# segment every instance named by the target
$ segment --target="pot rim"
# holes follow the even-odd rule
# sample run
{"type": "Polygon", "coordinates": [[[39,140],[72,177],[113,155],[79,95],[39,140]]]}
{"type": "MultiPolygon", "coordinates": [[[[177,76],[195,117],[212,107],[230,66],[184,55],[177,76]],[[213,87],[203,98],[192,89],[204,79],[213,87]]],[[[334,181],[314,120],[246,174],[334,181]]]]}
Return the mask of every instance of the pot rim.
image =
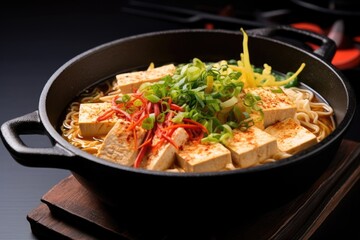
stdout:
{"type": "Polygon", "coordinates": [[[223,34],[242,35],[241,31],[234,31],[218,29],[217,30],[195,29],[177,29],[175,30],[169,30],[146,33],[122,38],[99,45],[84,52],[77,55],[62,65],[58,70],[54,72],[45,85],[40,95],[39,108],[39,113],[40,119],[46,130],[55,141],[66,149],[72,152],[76,156],[84,158],[88,161],[124,171],[151,175],[181,177],[195,177],[218,176],[237,174],[250,174],[256,172],[266,171],[277,168],[284,167],[290,164],[294,164],[320,152],[325,150],[327,146],[338,140],[342,137],[350,124],[355,114],[356,104],[355,95],[349,81],[330,63],[322,59],[317,55],[295,46],[279,40],[261,36],[249,34],[249,38],[260,38],[277,43],[304,53],[315,59],[325,65],[330,70],[334,72],[343,85],[346,91],[347,107],[343,120],[338,124],[333,132],[322,141],[295,155],[272,163],[228,171],[214,172],[207,172],[195,173],[191,172],[181,173],[174,172],[156,171],[130,167],[114,163],[97,157],[79,149],[66,141],[56,129],[52,125],[48,117],[46,109],[46,103],[47,95],[53,83],[62,72],[70,66],[86,57],[113,46],[119,44],[141,38],[145,38],[157,35],[188,33],[194,32],[198,33],[205,32],[211,32],[223,34]]]}

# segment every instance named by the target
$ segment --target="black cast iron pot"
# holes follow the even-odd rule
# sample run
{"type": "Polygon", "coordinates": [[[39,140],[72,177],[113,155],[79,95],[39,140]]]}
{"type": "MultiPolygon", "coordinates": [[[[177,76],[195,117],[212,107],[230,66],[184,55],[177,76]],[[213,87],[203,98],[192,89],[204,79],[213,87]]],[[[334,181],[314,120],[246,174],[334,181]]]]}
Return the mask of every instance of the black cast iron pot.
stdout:
{"type": "Polygon", "coordinates": [[[293,29],[285,25],[273,28],[257,29],[248,31],[250,59],[253,65],[258,66],[267,63],[275,70],[282,72],[296,71],[302,62],[307,64],[300,77],[304,85],[313,89],[325,99],[334,108],[337,126],[334,132],[323,141],[295,156],[273,163],[250,168],[223,172],[195,173],[175,173],[150,171],[123,166],[100,159],[76,148],[63,139],[59,131],[59,126],[63,120],[63,113],[70,102],[84,89],[118,73],[134,69],[145,68],[153,61],[157,66],[171,62],[181,63],[187,62],[196,57],[204,61],[216,61],[222,59],[238,59],[242,49],[242,35],[240,31],[204,30],[176,30],[144,34],[117,40],[97,47],[75,57],[58,69],[49,79],[42,92],[39,103],[39,109],[24,116],[5,122],[1,128],[2,138],[6,146],[16,161],[25,166],[68,169],[86,188],[112,208],[120,211],[122,216],[133,216],[137,220],[155,216],[164,218],[168,223],[180,216],[188,216],[187,221],[205,219],[212,221],[219,218],[223,222],[229,213],[238,217],[265,206],[271,207],[295,196],[309,186],[322,172],[332,159],[353,117],[355,110],[355,96],[347,80],[329,63],[335,51],[335,45],[330,39],[305,31],[293,29]],[[40,132],[47,133],[54,144],[51,148],[28,147],[20,139],[20,134],[32,134],[40,132]],[[312,52],[277,39],[287,37],[320,45],[319,49],[312,52]]]}

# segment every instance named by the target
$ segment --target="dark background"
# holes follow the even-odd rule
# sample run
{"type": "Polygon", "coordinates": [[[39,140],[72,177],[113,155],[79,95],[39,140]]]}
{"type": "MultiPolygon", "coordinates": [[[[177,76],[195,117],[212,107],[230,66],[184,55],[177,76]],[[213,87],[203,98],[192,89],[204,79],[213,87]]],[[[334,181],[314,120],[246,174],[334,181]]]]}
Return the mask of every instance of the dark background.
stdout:
{"type": "MultiPolygon", "coordinates": [[[[100,1],[93,3],[82,1],[41,2],[21,3],[15,1],[7,4],[2,3],[0,9],[0,100],[1,104],[0,123],[21,116],[38,109],[39,97],[43,87],[52,74],[63,64],[80,53],[101,44],[120,38],[141,33],[188,27],[179,23],[134,15],[121,11],[124,1],[100,1]]],[[[70,174],[67,170],[32,168],[22,166],[15,162],[2,144],[0,144],[0,239],[36,239],[32,234],[26,215],[39,204],[41,196],[60,180],[70,174]]],[[[360,213],[359,208],[359,191],[350,193],[341,205],[341,210],[335,212],[318,235],[318,239],[326,239],[330,236],[359,236],[359,216],[354,223],[353,216],[360,213]]],[[[31,136],[23,139],[29,146],[47,146],[49,141],[43,136],[31,136]]],[[[181,6],[194,4],[205,5],[203,4],[216,5],[217,1],[181,1],[181,6]]],[[[360,140],[358,133],[359,129],[354,123],[347,137],[354,140],[360,140]]],[[[258,8],[254,1],[246,1],[246,7],[250,12],[258,8]]],[[[166,1],[167,4],[180,5],[179,1],[166,1]]],[[[359,81],[360,79],[352,79],[352,81],[359,81]]],[[[358,122],[358,115],[354,121],[358,122]]]]}

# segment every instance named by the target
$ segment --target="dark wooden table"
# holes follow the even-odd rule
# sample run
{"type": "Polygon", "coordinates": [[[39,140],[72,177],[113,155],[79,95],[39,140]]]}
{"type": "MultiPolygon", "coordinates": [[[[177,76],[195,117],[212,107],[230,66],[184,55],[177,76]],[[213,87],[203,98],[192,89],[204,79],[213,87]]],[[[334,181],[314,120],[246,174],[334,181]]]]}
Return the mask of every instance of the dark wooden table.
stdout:
{"type": "MultiPolygon", "coordinates": [[[[160,226],[148,228],[149,223],[142,224],[140,215],[138,224],[131,224],[123,217],[121,212],[107,207],[88,191],[71,175],[65,178],[43,195],[39,206],[30,211],[27,217],[32,228],[33,233],[43,239],[118,239],[134,240],[147,239],[163,239],[172,240],[184,238],[189,239],[222,239],[226,240],[237,239],[304,239],[315,238],[319,235],[318,231],[334,212],[343,199],[348,195],[349,191],[354,190],[360,179],[360,143],[344,139],[333,161],[318,179],[305,191],[298,196],[281,205],[247,217],[241,221],[241,216],[235,216],[229,212],[229,217],[237,220],[238,224],[230,226],[227,223],[224,227],[219,220],[212,229],[207,228],[196,231],[192,230],[187,232],[186,228],[178,227],[171,231],[160,226]]],[[[347,236],[343,232],[342,237],[347,236]]]]}
{"type": "MultiPolygon", "coordinates": [[[[38,108],[39,97],[43,87],[48,79],[60,66],[73,57],[97,45],[123,37],[140,33],[179,28],[184,26],[159,20],[144,18],[126,14],[120,11],[121,1],[109,1],[109,5],[101,5],[94,3],[86,3],[76,4],[71,1],[66,1],[61,3],[18,3],[14,0],[10,6],[2,5],[0,9],[0,64],[1,102],[0,123],[33,111],[38,108]]],[[[0,239],[9,240],[13,239],[20,240],[37,239],[32,231],[28,216],[32,211],[37,209],[41,199],[49,190],[70,174],[67,170],[30,168],[22,166],[15,162],[2,144],[0,144],[0,239]]],[[[355,183],[348,189],[340,195],[342,200],[329,205],[330,208],[335,207],[312,235],[316,239],[327,239],[338,236],[356,236],[359,240],[360,234],[359,183],[355,183]]],[[[346,138],[355,141],[360,141],[360,128],[355,125],[359,120],[358,114],[346,138]]],[[[30,144],[47,146],[50,142],[43,136],[24,137],[24,141],[30,144]]]]}

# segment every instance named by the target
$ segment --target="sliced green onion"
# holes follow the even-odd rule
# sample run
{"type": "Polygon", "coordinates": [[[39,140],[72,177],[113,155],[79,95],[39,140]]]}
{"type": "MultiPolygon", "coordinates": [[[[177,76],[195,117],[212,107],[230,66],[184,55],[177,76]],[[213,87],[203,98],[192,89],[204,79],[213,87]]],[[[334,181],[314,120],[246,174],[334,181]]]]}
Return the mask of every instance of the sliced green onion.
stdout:
{"type": "Polygon", "coordinates": [[[226,108],[234,106],[237,102],[238,104],[238,100],[237,98],[233,96],[234,97],[232,97],[224,102],[221,102],[220,104],[221,108],[226,108]]]}
{"type": "Polygon", "coordinates": [[[154,103],[156,103],[160,101],[160,98],[154,94],[146,94],[145,97],[147,99],[151,102],[154,103]]]}
{"type": "Polygon", "coordinates": [[[283,90],[279,87],[275,88],[273,88],[272,87],[271,92],[276,93],[283,93],[283,90]]]}
{"type": "Polygon", "coordinates": [[[231,65],[237,65],[237,60],[233,59],[229,59],[231,60],[228,60],[228,64],[231,65]]]}
{"type": "Polygon", "coordinates": [[[181,123],[183,120],[183,118],[187,118],[188,116],[188,112],[180,112],[176,114],[171,120],[172,122],[177,123],[181,123]]]}
{"type": "Polygon", "coordinates": [[[253,107],[257,101],[258,101],[256,96],[259,96],[252,93],[247,93],[244,98],[243,101],[244,105],[248,107],[253,107]]]}
{"type": "Polygon", "coordinates": [[[217,133],[212,133],[210,134],[206,137],[202,139],[201,140],[202,143],[216,143],[221,141],[219,140],[221,136],[221,134],[217,133]]]}
{"type": "Polygon", "coordinates": [[[224,124],[222,125],[223,129],[223,132],[232,134],[232,130],[230,126],[226,124],[224,124]]]}
{"type": "Polygon", "coordinates": [[[184,76],[189,66],[189,64],[184,65],[181,69],[180,76],[184,76]]]}
{"type": "Polygon", "coordinates": [[[169,106],[168,102],[161,102],[160,106],[161,108],[161,112],[165,113],[169,111],[170,109],[170,104],[169,106]]]}
{"type": "Polygon", "coordinates": [[[227,145],[229,141],[232,137],[232,134],[228,133],[224,133],[226,134],[222,134],[220,138],[219,139],[219,140],[222,144],[227,145]]]}
{"type": "Polygon", "coordinates": [[[139,107],[143,105],[143,102],[139,99],[137,99],[133,102],[134,106],[139,107]]]}
{"type": "Polygon", "coordinates": [[[127,94],[125,94],[121,96],[121,99],[120,97],[115,100],[115,101],[117,104],[120,103],[124,103],[128,102],[131,98],[131,96],[127,94]]]}
{"type": "Polygon", "coordinates": [[[160,123],[164,122],[165,121],[166,113],[164,112],[162,112],[156,117],[156,121],[160,123]]]}
{"type": "Polygon", "coordinates": [[[254,120],[252,118],[248,118],[240,122],[239,128],[241,131],[245,131],[246,130],[250,127],[254,125],[254,120]]]}
{"type": "Polygon", "coordinates": [[[195,66],[191,66],[187,68],[186,75],[189,81],[194,81],[200,77],[201,73],[201,69],[195,66]]]}
{"type": "Polygon", "coordinates": [[[138,90],[141,92],[146,92],[147,89],[152,86],[152,83],[148,82],[145,82],[141,84],[138,90]]]}
{"type": "Polygon", "coordinates": [[[153,114],[149,114],[149,117],[144,119],[142,123],[142,128],[146,129],[147,130],[151,130],[154,126],[155,118],[155,114],[151,113],[153,114]]]}

